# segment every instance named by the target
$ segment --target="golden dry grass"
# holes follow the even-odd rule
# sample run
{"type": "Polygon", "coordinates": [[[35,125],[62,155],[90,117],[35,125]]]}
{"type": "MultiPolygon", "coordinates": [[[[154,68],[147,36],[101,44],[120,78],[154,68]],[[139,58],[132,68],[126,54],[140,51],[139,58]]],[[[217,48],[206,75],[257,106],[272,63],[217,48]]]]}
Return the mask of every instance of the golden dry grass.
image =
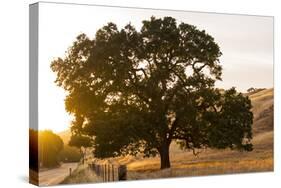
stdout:
{"type": "Polygon", "coordinates": [[[85,183],[97,183],[102,182],[102,179],[95,174],[88,166],[89,165],[83,164],[79,164],[79,166],[73,171],[72,175],[65,178],[60,184],[68,184],[85,183]]]}
{"type": "Polygon", "coordinates": [[[269,171],[273,171],[273,151],[272,132],[261,135],[253,140],[255,148],[253,152],[243,152],[228,150],[207,150],[203,152],[197,157],[193,156],[192,152],[182,151],[181,153],[171,154],[171,168],[164,170],[159,170],[160,166],[159,157],[144,159],[139,159],[135,160],[132,159],[126,161],[131,161],[127,164],[128,170],[128,179],[132,180],[137,179],[150,179],[157,178],[178,177],[187,176],[210,175],[218,174],[241,173],[252,172],[269,171]]]}
{"type": "Polygon", "coordinates": [[[257,133],[264,132],[268,130],[272,130],[273,128],[273,110],[274,90],[272,89],[269,89],[261,91],[249,96],[251,100],[253,106],[252,110],[254,115],[254,123],[253,128],[254,134],[257,133]]]}
{"type": "Polygon", "coordinates": [[[152,179],[163,178],[176,177],[193,176],[212,175],[219,174],[242,173],[252,172],[269,171],[273,171],[273,161],[271,157],[266,159],[251,160],[235,161],[236,160],[230,161],[211,161],[201,162],[189,164],[178,166],[173,166],[172,168],[163,170],[157,170],[157,169],[149,171],[131,170],[128,173],[128,180],[147,179],[152,179]]]}

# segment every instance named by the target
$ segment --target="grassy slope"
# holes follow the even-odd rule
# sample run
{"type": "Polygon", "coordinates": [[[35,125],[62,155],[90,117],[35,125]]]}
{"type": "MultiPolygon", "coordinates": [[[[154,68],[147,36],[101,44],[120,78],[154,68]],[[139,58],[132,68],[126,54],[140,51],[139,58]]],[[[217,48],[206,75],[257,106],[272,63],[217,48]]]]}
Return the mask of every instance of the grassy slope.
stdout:
{"type": "Polygon", "coordinates": [[[72,176],[69,176],[64,179],[60,184],[67,184],[84,183],[97,183],[102,182],[102,179],[95,174],[91,169],[89,169],[87,164],[79,164],[78,168],[73,171],[72,176]]]}
{"type": "Polygon", "coordinates": [[[249,96],[252,102],[253,108],[252,110],[254,114],[254,122],[253,129],[254,135],[256,135],[268,132],[273,130],[273,89],[267,89],[269,90],[264,90],[249,96]]]}

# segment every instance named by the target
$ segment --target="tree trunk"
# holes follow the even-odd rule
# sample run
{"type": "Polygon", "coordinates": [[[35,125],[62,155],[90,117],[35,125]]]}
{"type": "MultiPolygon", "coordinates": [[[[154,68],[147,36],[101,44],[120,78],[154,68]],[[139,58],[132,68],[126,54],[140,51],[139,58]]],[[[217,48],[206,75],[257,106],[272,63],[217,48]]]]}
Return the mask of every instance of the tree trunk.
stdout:
{"type": "Polygon", "coordinates": [[[163,169],[170,168],[170,164],[169,151],[170,144],[164,144],[160,149],[159,154],[160,152],[161,164],[161,169],[163,169]]]}

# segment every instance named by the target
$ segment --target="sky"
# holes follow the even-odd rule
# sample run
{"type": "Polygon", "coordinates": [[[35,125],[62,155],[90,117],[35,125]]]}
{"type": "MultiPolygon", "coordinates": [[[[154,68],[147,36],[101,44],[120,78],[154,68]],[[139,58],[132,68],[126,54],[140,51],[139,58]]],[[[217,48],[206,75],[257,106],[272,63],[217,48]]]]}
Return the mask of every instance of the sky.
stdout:
{"type": "Polygon", "coordinates": [[[95,35],[96,31],[107,23],[110,22],[116,23],[119,29],[130,23],[135,26],[138,31],[141,27],[142,21],[150,19],[151,16],[159,17],[169,16],[174,17],[178,23],[182,22],[194,25],[199,29],[204,30],[213,37],[220,47],[223,54],[220,59],[221,64],[223,68],[222,77],[222,81],[216,83],[216,87],[224,88],[226,89],[235,86],[239,91],[244,92],[250,87],[263,88],[272,88],[274,84],[273,81],[273,17],[222,14],[181,11],[153,10],[149,9],[136,9],[113,7],[79,5],[46,3],[40,3],[39,6],[39,98],[39,130],[50,129],[56,132],[61,132],[69,128],[72,117],[65,110],[64,103],[65,93],[63,89],[56,86],[54,82],[56,75],[51,71],[50,67],[51,61],[58,57],[64,57],[67,50],[79,34],[84,33],[92,39],[95,35]]]}

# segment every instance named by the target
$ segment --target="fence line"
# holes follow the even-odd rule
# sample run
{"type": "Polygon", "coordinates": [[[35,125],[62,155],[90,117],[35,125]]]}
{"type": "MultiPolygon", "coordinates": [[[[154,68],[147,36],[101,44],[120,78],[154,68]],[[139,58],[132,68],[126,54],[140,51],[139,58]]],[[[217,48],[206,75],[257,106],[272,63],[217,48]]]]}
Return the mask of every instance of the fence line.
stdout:
{"type": "Polygon", "coordinates": [[[93,162],[89,164],[89,168],[93,170],[96,174],[98,176],[105,182],[118,181],[126,180],[127,178],[127,169],[126,165],[112,164],[111,162],[107,161],[102,162],[96,161],[93,162]]]}

